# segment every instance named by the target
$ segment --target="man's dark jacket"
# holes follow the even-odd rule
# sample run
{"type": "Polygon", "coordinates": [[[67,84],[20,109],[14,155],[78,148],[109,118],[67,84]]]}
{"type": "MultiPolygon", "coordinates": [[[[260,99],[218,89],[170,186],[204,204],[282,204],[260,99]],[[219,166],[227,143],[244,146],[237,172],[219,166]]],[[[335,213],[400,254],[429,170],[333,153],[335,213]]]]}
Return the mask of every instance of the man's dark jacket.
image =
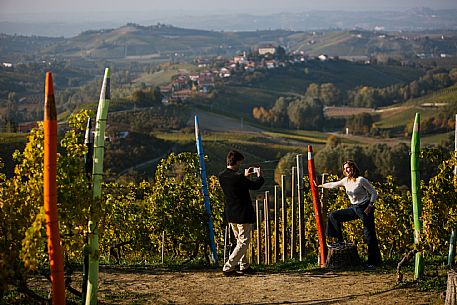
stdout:
{"type": "Polygon", "coordinates": [[[249,179],[242,174],[228,168],[218,174],[218,178],[224,194],[224,198],[225,218],[227,222],[240,224],[253,223],[256,221],[255,213],[250,196],[249,190],[257,190],[264,184],[264,177],[259,177],[253,181],[249,179]]]}

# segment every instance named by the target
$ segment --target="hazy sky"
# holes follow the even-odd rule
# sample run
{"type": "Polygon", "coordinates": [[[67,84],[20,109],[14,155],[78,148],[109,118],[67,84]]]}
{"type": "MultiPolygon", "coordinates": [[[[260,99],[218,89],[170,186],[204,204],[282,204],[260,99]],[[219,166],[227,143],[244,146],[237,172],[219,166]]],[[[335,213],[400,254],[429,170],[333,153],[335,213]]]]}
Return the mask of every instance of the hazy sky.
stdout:
{"type": "Polygon", "coordinates": [[[203,11],[214,11],[247,12],[252,14],[259,13],[269,13],[276,11],[317,10],[331,10],[335,9],[354,10],[382,10],[405,9],[415,7],[428,7],[438,9],[457,8],[457,0],[279,0],[189,0],[108,0],[0,0],[0,15],[40,13],[81,13],[98,11],[113,12],[152,12],[160,10],[175,11],[179,13],[196,13],[203,11]]]}

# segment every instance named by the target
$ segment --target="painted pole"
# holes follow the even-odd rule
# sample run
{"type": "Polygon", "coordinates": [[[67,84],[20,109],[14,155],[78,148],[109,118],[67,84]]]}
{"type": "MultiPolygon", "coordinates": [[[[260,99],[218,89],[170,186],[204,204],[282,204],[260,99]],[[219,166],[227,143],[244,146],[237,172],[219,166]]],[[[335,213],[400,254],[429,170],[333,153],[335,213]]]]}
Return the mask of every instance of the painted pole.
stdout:
{"type": "Polygon", "coordinates": [[[449,247],[448,263],[448,267],[452,268],[454,264],[455,251],[456,247],[456,230],[454,227],[451,232],[449,247]]]}
{"type": "Polygon", "coordinates": [[[199,157],[200,165],[200,170],[202,181],[202,189],[204,197],[204,203],[206,211],[209,217],[208,225],[209,227],[210,240],[210,244],[212,255],[212,259],[215,265],[218,266],[218,261],[215,243],[213,223],[212,220],[210,204],[206,173],[206,169],[204,159],[204,154],[202,144],[202,140],[199,128],[199,123],[197,114],[195,116],[195,131],[197,151],[199,157]]]}
{"type": "Polygon", "coordinates": [[[51,71],[46,73],[45,88],[44,117],[44,205],[48,251],[50,266],[50,273],[52,285],[52,304],[56,305],[65,304],[65,295],[64,272],[63,255],[60,240],[57,203],[57,118],[52,75],[51,71]]]}
{"type": "Polygon", "coordinates": [[[281,175],[281,209],[282,213],[281,217],[282,221],[281,223],[282,225],[282,230],[281,228],[282,234],[282,247],[283,245],[282,252],[282,261],[284,262],[286,259],[287,248],[286,229],[287,218],[286,197],[286,193],[285,189],[286,181],[285,182],[286,177],[285,175],[281,175]]]}
{"type": "Polygon", "coordinates": [[[325,263],[327,255],[327,248],[325,238],[321,207],[319,199],[319,195],[316,183],[317,179],[316,178],[314,161],[313,156],[313,150],[311,145],[308,145],[308,173],[310,184],[313,201],[314,211],[316,221],[318,237],[320,252],[320,264],[322,267],[325,263]]]}
{"type": "MultiPolygon", "coordinates": [[[[100,95],[96,118],[96,122],[94,138],[94,151],[92,175],[92,182],[93,198],[96,199],[101,197],[101,187],[103,176],[103,165],[104,153],[105,133],[107,116],[110,100],[110,69],[105,67],[105,73],[100,95]]],[[[98,231],[97,224],[90,219],[88,226],[89,226],[89,239],[88,243],[89,253],[89,265],[88,280],[86,300],[86,305],[95,305],[97,301],[98,280],[99,262],[98,237],[98,231]]]]}
{"type": "Polygon", "coordinates": [[[299,260],[301,261],[303,260],[304,240],[304,216],[303,193],[304,184],[303,175],[303,156],[300,154],[296,156],[297,168],[297,189],[298,187],[297,195],[298,199],[297,201],[298,205],[299,231],[299,260]]]}
{"type": "Polygon", "coordinates": [[[88,118],[85,134],[85,138],[84,143],[86,146],[88,150],[84,157],[85,165],[85,171],[88,176],[92,174],[93,164],[93,144],[91,134],[92,125],[91,118],[88,118]]]}
{"type": "MultiPolygon", "coordinates": [[[[89,151],[84,155],[85,167],[85,172],[87,177],[91,177],[92,173],[93,163],[93,146],[91,134],[92,125],[91,122],[91,118],[88,118],[85,135],[85,139],[84,143],[89,151]]],[[[84,259],[83,257],[82,288],[82,304],[85,304],[86,298],[88,277],[89,261],[89,257],[88,238],[87,231],[84,231],[84,241],[85,243],[83,247],[83,253],[84,259]]]]}
{"type": "MultiPolygon", "coordinates": [[[[411,142],[411,179],[412,197],[413,205],[414,227],[414,240],[416,245],[419,245],[421,238],[422,223],[421,219],[422,213],[422,209],[420,189],[419,157],[420,151],[420,114],[416,113],[413,130],[411,142]]],[[[424,270],[424,264],[422,254],[420,251],[416,253],[415,260],[415,279],[418,279],[422,277],[424,270]]]]}
{"type": "MultiPolygon", "coordinates": [[[[456,244],[456,239],[457,231],[455,227],[456,223],[454,226],[451,231],[450,241],[449,245],[448,262],[448,266],[451,267],[453,266],[455,256],[456,244]]],[[[457,115],[456,113],[455,120],[455,148],[454,153],[456,157],[457,155],[457,115]]],[[[457,190],[457,165],[455,165],[454,168],[454,185],[456,192],[457,190]]]]}

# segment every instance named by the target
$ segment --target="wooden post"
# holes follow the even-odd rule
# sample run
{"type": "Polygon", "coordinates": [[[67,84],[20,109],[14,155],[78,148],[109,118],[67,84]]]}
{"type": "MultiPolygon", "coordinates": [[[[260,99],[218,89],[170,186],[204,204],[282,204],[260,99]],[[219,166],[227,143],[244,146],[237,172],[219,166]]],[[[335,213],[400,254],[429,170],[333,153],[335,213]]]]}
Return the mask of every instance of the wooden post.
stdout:
{"type": "Polygon", "coordinates": [[[280,252],[279,245],[280,245],[279,241],[280,237],[279,230],[279,204],[278,200],[279,194],[279,185],[275,185],[274,188],[274,211],[275,215],[274,215],[275,245],[274,244],[275,252],[275,263],[279,263],[279,250],[280,252]]]}
{"type": "Polygon", "coordinates": [[[291,259],[295,259],[295,254],[296,244],[295,246],[296,238],[295,234],[296,228],[296,223],[295,219],[296,219],[295,203],[296,177],[296,167],[292,167],[291,184],[291,242],[290,240],[291,248],[291,259]]]}
{"type": "Polygon", "coordinates": [[[456,271],[452,269],[448,271],[447,288],[446,293],[445,305],[456,305],[457,303],[457,275],[456,271]]]}
{"type": "Polygon", "coordinates": [[[304,217],[303,194],[304,183],[303,176],[303,155],[299,154],[296,156],[297,164],[297,182],[298,190],[297,195],[298,199],[297,201],[298,205],[299,229],[299,260],[301,261],[303,260],[304,240],[304,217]]]}
{"type": "Polygon", "coordinates": [[[223,256],[224,264],[226,261],[227,254],[228,238],[229,234],[228,229],[229,231],[229,225],[227,225],[225,226],[224,239],[224,245],[223,256]]]}
{"type": "Polygon", "coordinates": [[[256,199],[256,226],[257,232],[256,236],[257,254],[257,264],[260,264],[261,262],[261,258],[260,260],[261,255],[260,234],[260,226],[261,218],[259,206],[259,201],[260,200],[256,199]]]}
{"type": "Polygon", "coordinates": [[[164,263],[164,252],[165,236],[165,231],[163,231],[162,234],[162,243],[161,247],[162,245],[161,250],[161,261],[163,265],[164,263]]]}
{"type": "Polygon", "coordinates": [[[250,237],[249,249],[248,257],[249,264],[252,264],[253,262],[254,252],[252,240],[254,235],[253,236],[254,225],[251,224],[250,237]]]}
{"type": "Polygon", "coordinates": [[[271,247],[270,234],[269,213],[269,201],[268,194],[269,196],[269,191],[265,191],[264,208],[265,229],[265,264],[270,264],[270,251],[271,247]]]}
{"type": "MultiPolygon", "coordinates": [[[[328,215],[328,210],[325,193],[325,188],[322,188],[321,201],[321,205],[322,217],[324,228],[324,232],[326,229],[326,227],[328,215]]],[[[320,184],[324,184],[325,182],[325,176],[329,175],[327,174],[329,173],[322,173],[322,183],[320,184]]]]}
{"type": "Polygon", "coordinates": [[[287,213],[286,201],[285,180],[285,175],[281,175],[281,200],[282,206],[281,204],[282,210],[282,231],[282,259],[283,263],[286,259],[287,247],[286,233],[287,213]]]}

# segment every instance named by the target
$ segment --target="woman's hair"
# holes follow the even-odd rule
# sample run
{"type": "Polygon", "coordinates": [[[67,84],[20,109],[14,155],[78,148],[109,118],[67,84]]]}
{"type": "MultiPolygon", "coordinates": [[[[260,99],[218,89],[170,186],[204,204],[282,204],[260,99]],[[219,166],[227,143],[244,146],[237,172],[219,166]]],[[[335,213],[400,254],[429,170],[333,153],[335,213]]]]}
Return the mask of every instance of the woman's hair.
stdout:
{"type": "Polygon", "coordinates": [[[356,178],[360,176],[360,170],[357,165],[353,160],[348,160],[343,163],[342,167],[343,175],[344,173],[344,166],[347,165],[351,168],[352,168],[353,176],[353,178],[356,178]]]}
{"type": "Polygon", "coordinates": [[[227,155],[226,160],[227,162],[227,166],[233,166],[239,161],[240,161],[244,160],[244,156],[239,152],[235,150],[231,150],[227,155]]]}

